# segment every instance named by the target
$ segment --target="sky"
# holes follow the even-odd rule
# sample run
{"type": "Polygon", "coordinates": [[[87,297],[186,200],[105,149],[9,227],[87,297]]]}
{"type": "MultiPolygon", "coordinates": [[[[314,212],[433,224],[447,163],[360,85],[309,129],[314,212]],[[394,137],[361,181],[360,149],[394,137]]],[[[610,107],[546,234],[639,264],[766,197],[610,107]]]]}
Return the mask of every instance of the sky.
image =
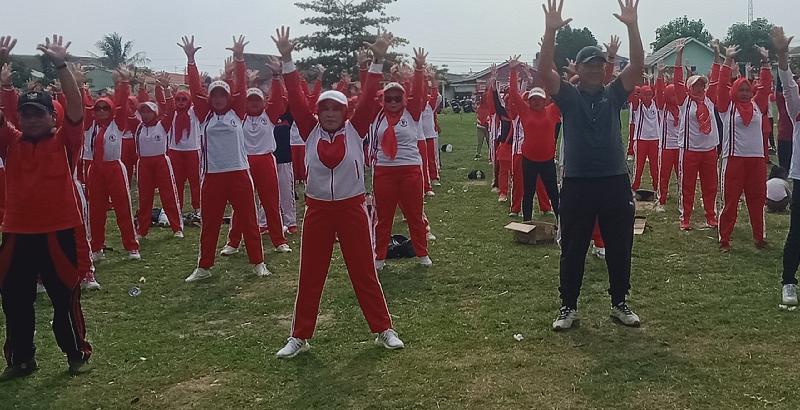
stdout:
{"type": "MultiPolygon", "coordinates": [[[[20,41],[14,51],[18,54],[31,54],[48,33],[43,29],[53,30],[73,42],[70,51],[77,56],[97,51],[93,44],[105,34],[115,31],[134,43],[134,51],[145,51],[153,69],[182,72],[185,65],[185,55],[176,45],[182,35],[195,34],[197,45],[204,47],[198,52],[197,59],[200,70],[215,74],[221,69],[234,35],[244,34],[250,42],[245,52],[277,54],[270,36],[279,25],[292,26],[292,36],[315,32],[314,26],[300,26],[299,21],[308,14],[295,6],[293,0],[174,1],[170,0],[105,1],[85,0],[74,2],[59,0],[44,0],[44,6],[30,7],[27,2],[8,0],[4,8],[5,15],[0,34],[16,36],[20,41]]],[[[512,54],[522,54],[524,61],[532,60],[544,29],[543,0],[399,0],[387,8],[387,13],[401,19],[387,27],[390,31],[409,40],[409,45],[398,51],[411,55],[413,47],[425,47],[429,54],[429,62],[439,65],[447,64],[452,73],[480,71],[492,63],[504,61],[512,54]]],[[[656,28],[673,18],[685,15],[692,19],[702,19],[713,36],[723,39],[730,24],[747,20],[747,0],[641,0],[639,7],[640,27],[646,50],[654,39],[656,28]]],[[[600,43],[607,42],[612,33],[620,35],[623,42],[620,54],[628,56],[626,28],[611,15],[619,10],[616,0],[565,0],[563,15],[574,19],[572,27],[589,27],[600,43]]],[[[798,0],[754,0],[754,17],[764,17],[774,24],[784,26],[788,35],[799,34],[795,45],[800,45],[800,23],[797,18],[798,0]]]]}

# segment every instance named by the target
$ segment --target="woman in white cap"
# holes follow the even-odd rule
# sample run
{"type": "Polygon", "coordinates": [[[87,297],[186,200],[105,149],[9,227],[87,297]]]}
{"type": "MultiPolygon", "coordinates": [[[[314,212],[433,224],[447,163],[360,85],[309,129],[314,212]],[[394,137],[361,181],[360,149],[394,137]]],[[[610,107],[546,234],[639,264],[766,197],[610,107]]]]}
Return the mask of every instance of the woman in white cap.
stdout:
{"type": "Polygon", "coordinates": [[[411,239],[419,264],[426,267],[432,265],[427,248],[427,230],[423,212],[424,181],[423,162],[418,144],[418,124],[427,101],[424,86],[425,52],[421,49],[415,51],[416,68],[413,79],[410,101],[405,89],[400,83],[392,82],[386,84],[383,90],[383,110],[379,112],[371,127],[369,161],[374,168],[373,185],[377,223],[375,229],[376,268],[380,270],[384,268],[395,213],[399,205],[408,223],[411,239]]]}
{"type": "MultiPolygon", "coordinates": [[[[277,146],[273,133],[280,116],[285,112],[285,104],[283,100],[283,87],[278,78],[273,77],[268,102],[265,98],[263,91],[258,88],[249,88],[246,92],[246,115],[243,121],[244,140],[251,176],[257,193],[264,211],[269,229],[269,235],[276,252],[286,253],[291,251],[283,232],[283,225],[281,217],[278,173],[276,160],[273,154],[277,146]]],[[[225,257],[237,253],[242,237],[241,227],[239,218],[234,214],[232,221],[227,243],[220,253],[225,257]]]]}
{"type": "Polygon", "coordinates": [[[285,346],[276,354],[280,358],[290,358],[311,348],[307,340],[313,336],[319,309],[321,295],[330,265],[334,243],[338,239],[351,281],[363,313],[373,333],[378,333],[375,343],[390,349],[401,349],[404,345],[392,327],[392,323],[374,264],[369,217],[365,201],[363,140],[368,132],[379,82],[382,78],[383,59],[392,40],[390,32],[380,35],[374,43],[368,45],[374,57],[357,106],[351,117],[347,119],[348,101],[345,95],[337,91],[325,91],[318,99],[318,119],[308,106],[300,78],[292,59],[293,43],[289,38],[289,28],[282,27],[273,38],[282,57],[284,77],[291,111],[306,146],[305,162],[308,172],[305,192],[306,208],[301,240],[300,273],[290,337],[285,346]]]}
{"type": "Polygon", "coordinates": [[[201,140],[202,152],[202,171],[201,200],[202,218],[200,240],[200,254],[197,268],[185,280],[189,283],[211,277],[210,269],[214,266],[217,242],[226,206],[229,202],[240,223],[250,262],[256,275],[262,277],[272,274],[264,264],[262,245],[257,223],[253,184],[250,174],[244,139],[242,119],[246,112],[246,84],[243,51],[247,43],[241,35],[228,50],[233,51],[236,92],[232,94],[229,84],[219,79],[209,84],[207,93],[203,90],[194,56],[199,47],[195,47],[193,38],[184,37],[182,47],[188,58],[188,78],[194,102],[194,109],[199,118],[204,118],[201,140]]]}

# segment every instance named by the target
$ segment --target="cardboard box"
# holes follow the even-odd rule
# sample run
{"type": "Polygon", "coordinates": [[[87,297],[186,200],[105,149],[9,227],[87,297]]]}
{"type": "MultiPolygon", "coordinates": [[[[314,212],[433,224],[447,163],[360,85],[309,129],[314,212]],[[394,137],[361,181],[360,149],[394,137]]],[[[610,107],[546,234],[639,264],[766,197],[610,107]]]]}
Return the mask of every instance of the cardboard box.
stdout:
{"type": "Polygon", "coordinates": [[[642,235],[645,231],[647,224],[646,226],[646,221],[647,221],[646,217],[640,216],[636,216],[634,220],[634,234],[637,235],[642,235]]]}
{"type": "Polygon", "coordinates": [[[520,243],[527,244],[537,244],[554,243],[555,241],[557,226],[551,223],[539,221],[534,221],[530,223],[522,223],[512,222],[504,227],[512,232],[515,240],[520,243]]]}

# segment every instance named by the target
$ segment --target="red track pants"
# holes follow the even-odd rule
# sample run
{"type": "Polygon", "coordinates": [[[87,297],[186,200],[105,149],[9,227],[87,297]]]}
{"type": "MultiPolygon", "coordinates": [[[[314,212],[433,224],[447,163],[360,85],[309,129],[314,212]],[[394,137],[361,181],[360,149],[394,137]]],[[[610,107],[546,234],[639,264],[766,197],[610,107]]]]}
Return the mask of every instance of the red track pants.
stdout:
{"type": "Polygon", "coordinates": [[[660,205],[665,205],[669,194],[669,184],[671,175],[674,171],[677,180],[679,177],[678,162],[679,154],[679,149],[661,149],[659,152],[659,185],[658,197],[660,205]]]}
{"type": "Polygon", "coordinates": [[[184,196],[185,184],[188,182],[190,186],[191,200],[191,205],[193,209],[200,209],[201,202],[200,173],[200,151],[187,151],[169,150],[168,155],[172,164],[179,205],[179,209],[182,211],[184,207],[184,196]]]}
{"type": "Polygon", "coordinates": [[[0,168],[0,224],[1,226],[4,215],[6,199],[5,187],[5,183],[6,175],[5,168],[0,168]]]}
{"type": "Polygon", "coordinates": [[[428,154],[428,147],[425,140],[418,140],[417,144],[420,155],[423,162],[422,168],[423,176],[423,183],[424,193],[432,190],[430,174],[429,173],[429,167],[428,163],[429,159],[428,154]]]}
{"type": "Polygon", "coordinates": [[[438,153],[437,138],[426,138],[428,165],[428,171],[430,180],[439,180],[439,168],[438,153]]]}
{"type": "Polygon", "coordinates": [[[262,245],[257,222],[253,183],[247,170],[216,173],[208,173],[204,175],[200,196],[202,213],[201,223],[199,268],[209,269],[214,265],[218,240],[226,206],[230,202],[238,222],[245,242],[250,264],[258,264],[264,262],[262,245]]]}
{"type": "Polygon", "coordinates": [[[305,156],[305,145],[291,145],[291,153],[294,175],[295,181],[306,181],[305,156]]]}
{"type": "MultiPolygon", "coordinates": [[[[283,225],[281,217],[279,187],[276,161],[272,153],[260,155],[248,155],[248,159],[251,175],[255,189],[265,213],[270,236],[273,246],[277,247],[287,242],[282,229],[283,225]]],[[[242,238],[242,230],[235,213],[228,236],[228,245],[238,249],[242,238]]]]}
{"type": "Polygon", "coordinates": [[[374,171],[373,186],[377,221],[375,229],[376,260],[385,260],[392,231],[394,216],[399,205],[406,219],[409,228],[410,238],[417,257],[428,256],[427,243],[427,226],[423,214],[423,172],[420,166],[412,165],[408,166],[375,166],[374,171]]]}
{"type": "Polygon", "coordinates": [[[719,227],[720,244],[728,244],[737,219],[738,209],[738,204],[742,194],[744,192],[752,229],[753,240],[757,243],[762,242],[765,238],[764,226],[765,222],[764,208],[766,200],[766,172],[765,159],[761,157],[739,157],[731,156],[723,159],[722,164],[723,181],[722,185],[723,193],[723,209],[720,216],[719,227]]]}
{"type": "Polygon", "coordinates": [[[120,231],[123,247],[129,251],[139,250],[139,245],[135,237],[130,198],[126,169],[121,161],[104,161],[100,162],[93,162],[88,172],[89,217],[91,237],[91,252],[100,252],[105,245],[105,231],[109,197],[113,206],[118,227],[120,231]]]}
{"type": "Polygon", "coordinates": [[[291,332],[294,337],[308,339],[313,336],[323,289],[328,274],[334,243],[338,239],[351,282],[360,306],[372,332],[377,334],[393,327],[384,296],[374,265],[370,221],[364,201],[364,195],[358,197],[337,201],[322,201],[306,198],[306,208],[301,239],[301,248],[299,281],[291,332]]]}
{"type": "MultiPolygon", "coordinates": [[[[516,213],[521,213],[521,208],[524,189],[524,184],[522,166],[522,154],[514,154],[511,175],[512,180],[511,197],[511,212],[516,213]]],[[[552,207],[544,185],[540,176],[536,183],[536,195],[539,205],[540,211],[544,212],[548,212],[552,211],[552,207]]]]}
{"type": "Polygon", "coordinates": [[[715,226],[718,224],[717,219],[716,201],[718,180],[717,159],[717,152],[715,148],[708,151],[689,151],[681,148],[679,156],[679,209],[681,213],[681,227],[686,229],[690,226],[692,211],[693,211],[697,180],[699,174],[702,197],[706,221],[709,225],[715,226]]]}
{"type": "Polygon", "coordinates": [[[144,157],[139,159],[136,169],[139,198],[138,221],[138,234],[144,237],[148,234],[151,222],[151,210],[153,205],[155,189],[158,188],[160,200],[173,232],[183,231],[182,218],[179,211],[173,172],[170,160],[165,154],[160,156],[144,157]]]}
{"type": "Polygon", "coordinates": [[[133,181],[133,177],[135,173],[135,169],[138,159],[138,155],[136,149],[136,144],[134,138],[122,138],[121,159],[125,167],[129,183],[133,181]]]}
{"type": "Polygon", "coordinates": [[[652,185],[654,190],[658,192],[658,140],[637,140],[634,142],[636,155],[636,169],[634,181],[632,189],[637,190],[639,189],[645,164],[645,160],[649,162],[650,175],[652,180],[652,185]]]}

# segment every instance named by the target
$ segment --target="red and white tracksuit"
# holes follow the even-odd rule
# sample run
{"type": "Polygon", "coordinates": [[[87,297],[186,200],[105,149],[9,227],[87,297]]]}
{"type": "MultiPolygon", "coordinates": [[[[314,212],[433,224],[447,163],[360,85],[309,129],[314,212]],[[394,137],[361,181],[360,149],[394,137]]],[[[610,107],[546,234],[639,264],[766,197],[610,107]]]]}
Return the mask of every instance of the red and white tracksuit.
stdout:
{"type": "Polygon", "coordinates": [[[200,209],[201,202],[200,177],[201,121],[198,117],[195,107],[190,107],[186,113],[189,118],[189,128],[183,131],[180,140],[177,138],[176,121],[182,113],[175,112],[169,136],[168,156],[172,164],[180,211],[184,206],[184,192],[187,181],[190,188],[192,209],[200,209]]]}
{"type": "Polygon", "coordinates": [[[659,146],[659,186],[658,196],[659,204],[665,205],[669,194],[669,184],[671,175],[674,172],[676,176],[676,180],[680,180],[679,166],[679,134],[677,124],[679,124],[679,118],[676,118],[674,114],[668,110],[664,109],[661,114],[663,119],[661,135],[659,146]]]}
{"type": "Polygon", "coordinates": [[[306,178],[305,161],[305,144],[301,137],[298,129],[296,123],[294,123],[290,131],[290,138],[293,172],[295,181],[304,182],[306,178]]]}
{"type": "MultiPolygon", "coordinates": [[[[513,123],[514,141],[512,145],[512,162],[511,177],[512,181],[511,196],[511,212],[519,214],[521,210],[524,188],[522,164],[522,147],[525,137],[524,130],[521,124],[518,116],[513,123]]],[[[536,195],[539,206],[540,212],[548,212],[552,211],[552,207],[541,177],[537,177],[536,186],[536,195]]]]}
{"type": "Polygon", "coordinates": [[[153,204],[155,189],[158,188],[160,201],[171,227],[172,231],[177,233],[183,230],[183,223],[179,208],[173,171],[171,162],[167,155],[167,148],[174,106],[174,102],[171,98],[167,100],[167,105],[173,107],[161,115],[159,121],[152,125],[141,123],[135,129],[134,138],[138,160],[136,169],[139,199],[138,220],[138,234],[143,237],[148,234],[151,222],[151,211],[153,204]]]}
{"type": "MultiPolygon", "coordinates": [[[[283,233],[283,224],[281,216],[279,184],[277,166],[273,153],[277,147],[273,133],[275,121],[281,113],[269,115],[264,111],[257,116],[247,115],[243,121],[245,145],[252,179],[262,207],[265,213],[270,236],[273,246],[276,247],[288,243],[283,233]]],[[[235,248],[239,246],[241,239],[241,230],[235,214],[234,216],[228,236],[228,245],[235,248]]],[[[281,85],[272,84],[272,88],[281,89],[281,85]]]]}
{"type": "MultiPolygon", "coordinates": [[[[769,87],[760,88],[755,94],[754,99],[744,104],[752,104],[752,117],[749,124],[745,124],[737,102],[732,102],[730,87],[724,79],[730,79],[731,67],[723,66],[720,73],[721,80],[716,105],[723,121],[722,162],[722,178],[723,206],[719,222],[719,238],[721,246],[729,246],[731,235],[737,219],[739,201],[743,192],[750,217],[753,239],[756,244],[761,244],[765,239],[765,213],[764,208],[766,201],[766,161],[769,155],[765,151],[765,136],[762,129],[763,113],[768,107],[769,87]]],[[[771,85],[771,72],[767,67],[761,70],[762,83],[771,85]]]]}
{"type": "Polygon", "coordinates": [[[422,157],[417,144],[418,139],[417,124],[420,111],[418,101],[411,101],[406,109],[394,116],[394,141],[387,141],[387,131],[393,120],[384,111],[380,112],[371,127],[371,136],[370,159],[373,165],[373,187],[377,222],[375,226],[375,244],[376,260],[385,260],[392,233],[392,229],[395,213],[399,205],[407,221],[412,244],[418,257],[427,256],[427,228],[423,213],[424,177],[422,157]],[[395,145],[391,149],[396,150],[396,154],[392,155],[385,150],[390,145],[395,145]]]}
{"type": "MultiPolygon", "coordinates": [[[[427,167],[428,179],[431,181],[439,181],[439,170],[440,166],[439,162],[438,133],[436,127],[434,107],[438,106],[438,90],[432,90],[430,97],[425,103],[420,118],[420,125],[425,139],[426,147],[427,167]]],[[[425,187],[429,190],[430,186],[425,187]]]]}
{"type": "Polygon", "coordinates": [[[393,326],[375,267],[369,216],[365,203],[363,137],[367,134],[372,114],[371,104],[375,97],[383,65],[373,65],[363,87],[361,99],[350,120],[338,131],[331,133],[323,130],[307,105],[299,74],[292,63],[284,63],[283,67],[290,108],[306,147],[305,163],[307,172],[306,193],[306,208],[301,240],[300,274],[291,332],[294,337],[307,339],[313,336],[319,309],[320,299],[330,265],[334,243],[338,239],[349,275],[360,306],[372,332],[382,332],[393,326]]]}
{"type": "Polygon", "coordinates": [[[636,119],[634,147],[636,168],[634,180],[632,187],[635,191],[639,189],[646,160],[648,162],[651,176],[653,189],[658,192],[658,163],[659,145],[661,125],[661,118],[660,113],[655,101],[651,101],[649,105],[642,102],[636,111],[636,119]]]}

